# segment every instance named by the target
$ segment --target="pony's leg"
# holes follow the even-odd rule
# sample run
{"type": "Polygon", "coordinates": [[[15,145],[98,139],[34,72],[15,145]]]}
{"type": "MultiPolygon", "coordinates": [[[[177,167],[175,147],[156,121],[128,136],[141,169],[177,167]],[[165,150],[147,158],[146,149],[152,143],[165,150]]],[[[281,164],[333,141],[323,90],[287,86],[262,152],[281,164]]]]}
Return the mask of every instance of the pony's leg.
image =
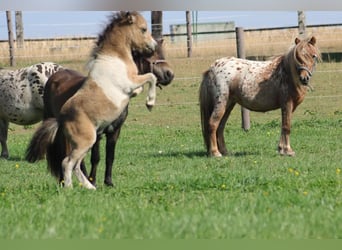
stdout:
{"type": "Polygon", "coordinates": [[[97,189],[92,185],[87,178],[83,173],[80,168],[80,164],[84,157],[85,157],[87,150],[84,153],[84,150],[76,150],[74,149],[69,156],[64,159],[62,163],[63,168],[64,172],[64,186],[67,187],[72,187],[72,171],[74,170],[75,174],[79,181],[82,185],[83,186],[88,189],[97,189]]]}
{"type": "Polygon", "coordinates": [[[229,91],[227,87],[226,81],[221,79],[217,77],[216,80],[216,89],[213,95],[215,102],[209,121],[209,135],[210,133],[209,140],[209,150],[208,152],[209,156],[219,157],[223,156],[218,147],[218,136],[220,140],[223,139],[224,144],[223,133],[225,122],[226,121],[222,121],[226,113],[228,119],[230,110],[227,114],[229,91]]]}
{"type": "Polygon", "coordinates": [[[142,86],[147,83],[149,83],[148,95],[146,101],[146,105],[149,110],[151,110],[155,103],[156,97],[156,86],[157,80],[153,73],[147,73],[142,75],[138,75],[132,76],[132,78],[133,82],[137,84],[137,85],[136,89],[141,87],[142,86]]]}
{"type": "Polygon", "coordinates": [[[142,87],[140,87],[136,89],[133,91],[133,93],[131,97],[135,97],[141,93],[143,92],[144,88],[142,87]]]}
{"type": "Polygon", "coordinates": [[[105,185],[110,186],[115,186],[113,185],[112,176],[112,170],[115,157],[115,153],[116,143],[119,137],[121,129],[121,125],[120,127],[116,129],[114,133],[106,134],[107,138],[106,143],[106,165],[104,181],[105,185]]]}
{"type": "Polygon", "coordinates": [[[113,164],[115,159],[115,155],[116,143],[119,138],[121,130],[121,128],[125,121],[128,115],[128,106],[126,106],[126,107],[120,115],[118,119],[113,123],[112,124],[113,128],[113,132],[110,132],[106,133],[106,164],[104,180],[105,185],[110,186],[115,186],[113,185],[112,176],[112,172],[113,164]]]}
{"type": "Polygon", "coordinates": [[[85,188],[92,189],[97,189],[89,181],[87,177],[83,174],[80,168],[81,161],[83,160],[87,152],[92,146],[96,140],[96,130],[91,122],[85,118],[85,114],[80,114],[75,120],[64,123],[64,130],[71,143],[73,147],[69,155],[62,161],[62,165],[64,172],[64,187],[72,187],[72,171],[74,170],[75,174],[80,182],[85,188]]]}
{"type": "Polygon", "coordinates": [[[234,107],[236,103],[231,101],[229,101],[225,112],[219,124],[219,126],[217,130],[217,142],[218,148],[221,154],[223,155],[227,155],[228,153],[228,151],[226,147],[224,136],[224,129],[230,114],[234,107]]]}
{"type": "Polygon", "coordinates": [[[293,106],[291,101],[290,101],[285,105],[286,106],[281,108],[282,122],[281,133],[280,140],[278,146],[278,151],[280,155],[294,156],[295,154],[290,145],[290,138],[291,122],[292,108],[293,106]]]}
{"type": "Polygon", "coordinates": [[[85,188],[90,189],[96,189],[96,187],[90,183],[88,179],[83,173],[80,168],[80,162],[79,160],[76,164],[75,169],[74,167],[74,172],[80,182],[85,188]]]}
{"type": "Polygon", "coordinates": [[[88,175],[86,167],[84,160],[83,160],[80,165],[81,170],[85,176],[89,176],[88,175]]]}
{"type": "Polygon", "coordinates": [[[8,130],[9,122],[5,120],[1,119],[0,120],[0,141],[2,149],[1,153],[1,157],[5,158],[6,160],[9,156],[9,154],[7,144],[8,130]]]}
{"type": "Polygon", "coordinates": [[[62,161],[63,175],[64,175],[63,177],[64,187],[72,187],[72,171],[74,167],[75,163],[73,163],[71,157],[69,156],[63,159],[65,160],[62,161]]]}
{"type": "MultiPolygon", "coordinates": [[[[217,137],[218,139],[217,131],[220,125],[222,119],[226,111],[226,101],[223,100],[216,103],[213,111],[209,120],[210,136],[210,145],[208,154],[211,156],[217,157],[221,157],[222,155],[219,150],[218,148],[218,144],[217,137]]],[[[223,130],[222,127],[221,130],[223,130]]]]}
{"type": "Polygon", "coordinates": [[[88,178],[91,183],[95,186],[96,185],[96,181],[97,167],[100,161],[100,143],[101,137],[102,136],[98,135],[95,143],[92,147],[91,152],[91,169],[90,174],[88,178]]]}

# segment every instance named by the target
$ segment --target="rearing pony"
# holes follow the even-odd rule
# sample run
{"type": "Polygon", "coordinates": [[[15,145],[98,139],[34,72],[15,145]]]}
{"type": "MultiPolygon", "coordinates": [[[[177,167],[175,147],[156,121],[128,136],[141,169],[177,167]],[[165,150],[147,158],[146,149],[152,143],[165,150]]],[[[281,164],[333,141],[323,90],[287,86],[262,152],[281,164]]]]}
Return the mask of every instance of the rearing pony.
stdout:
{"type": "Polygon", "coordinates": [[[150,110],[155,103],[156,91],[156,77],[151,73],[140,75],[132,57],[132,51],[137,51],[142,54],[152,54],[155,49],[156,43],[147,29],[147,24],[144,18],[137,12],[120,12],[113,16],[110,22],[99,37],[98,41],[92,53],[88,76],[81,88],[70,98],[63,105],[57,118],[51,118],[44,121],[34,134],[30,145],[38,143],[43,147],[51,147],[55,150],[47,150],[47,154],[57,154],[65,153],[62,164],[52,161],[48,161],[48,166],[53,174],[59,179],[62,174],[65,187],[72,187],[72,170],[83,187],[90,189],[96,189],[81,171],[80,164],[88,151],[96,141],[96,135],[117,119],[128,104],[131,97],[137,89],[149,83],[148,95],[146,105],[150,110]],[[65,141],[66,150],[60,146],[54,147],[54,144],[59,145],[58,141],[62,137],[65,141]]]}
{"type": "MultiPolygon", "coordinates": [[[[51,76],[45,84],[43,100],[44,102],[44,116],[43,120],[53,117],[57,117],[64,103],[80,89],[87,78],[80,73],[74,70],[64,69],[57,72],[51,76]]],[[[152,73],[157,77],[157,86],[161,87],[170,84],[174,77],[173,71],[164,56],[163,39],[157,39],[157,45],[155,51],[151,57],[146,57],[136,52],[132,54],[136,65],[137,65],[139,74],[152,73]]],[[[106,128],[103,131],[106,137],[106,148],[105,146],[106,155],[105,166],[106,164],[104,183],[109,186],[113,186],[112,175],[112,171],[115,154],[116,143],[119,138],[121,128],[128,114],[128,107],[126,107],[119,117],[106,128]]],[[[62,162],[64,155],[57,156],[53,154],[53,159],[49,158],[52,154],[48,155],[46,153],[47,148],[43,148],[38,144],[28,145],[25,159],[32,163],[42,159],[47,156],[47,161],[62,162]]],[[[98,133],[96,143],[92,146],[90,159],[91,165],[91,170],[88,178],[93,185],[96,185],[96,177],[97,167],[100,161],[100,142],[102,135],[98,133]]],[[[81,169],[87,176],[84,160],[81,164],[81,169]]]]}
{"type": "Polygon", "coordinates": [[[199,93],[202,132],[208,155],[219,157],[227,154],[224,138],[224,127],[231,112],[236,103],[252,111],[263,112],[281,108],[281,114],[282,120],[280,140],[278,146],[278,152],[282,155],[294,156],[295,152],[291,149],[290,142],[291,116],[299,104],[303,101],[309,85],[309,81],[313,73],[317,59],[320,59],[320,53],[316,46],[316,40],[313,36],[312,38],[303,40],[296,38],[294,46],[286,54],[276,57],[270,61],[253,61],[235,58],[234,57],[217,59],[204,74],[199,93]]]}

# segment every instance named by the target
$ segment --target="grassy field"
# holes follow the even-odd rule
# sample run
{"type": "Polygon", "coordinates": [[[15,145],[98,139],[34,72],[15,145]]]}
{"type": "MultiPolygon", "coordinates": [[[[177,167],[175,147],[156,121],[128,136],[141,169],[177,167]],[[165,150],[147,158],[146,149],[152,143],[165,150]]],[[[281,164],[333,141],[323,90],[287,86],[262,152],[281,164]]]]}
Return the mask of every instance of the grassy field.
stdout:
{"type": "MultiPolygon", "coordinates": [[[[308,93],[307,98],[294,114],[291,138],[291,144],[296,153],[295,157],[280,157],[276,151],[280,130],[280,111],[261,113],[251,113],[251,130],[247,133],[241,130],[240,112],[239,107],[235,108],[228,122],[225,133],[230,156],[218,159],[206,157],[199,121],[198,90],[201,74],[217,56],[186,58],[167,56],[173,67],[177,77],[170,86],[158,91],[157,105],[151,113],[144,106],[145,93],[132,100],[127,121],[124,125],[118,144],[113,178],[116,188],[109,188],[103,185],[104,159],[100,164],[96,191],[84,190],[74,178],[74,187],[71,191],[59,187],[55,179],[47,172],[45,160],[33,165],[23,161],[25,149],[36,125],[25,128],[11,124],[8,143],[11,156],[9,160],[0,159],[0,212],[1,216],[0,239],[58,239],[80,238],[91,239],[202,238],[216,239],[227,238],[277,239],[342,238],[342,154],[342,82],[341,63],[320,63],[312,80],[314,91],[308,93]]],[[[64,66],[80,70],[83,64],[73,61],[60,61],[64,66]]]]}

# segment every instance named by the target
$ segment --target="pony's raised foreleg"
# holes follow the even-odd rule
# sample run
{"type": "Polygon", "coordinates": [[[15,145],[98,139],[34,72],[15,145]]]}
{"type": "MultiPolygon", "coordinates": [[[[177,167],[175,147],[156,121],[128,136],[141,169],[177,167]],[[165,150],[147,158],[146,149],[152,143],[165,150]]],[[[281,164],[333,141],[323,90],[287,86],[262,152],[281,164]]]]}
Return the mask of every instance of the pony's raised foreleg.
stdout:
{"type": "Polygon", "coordinates": [[[6,160],[9,156],[8,148],[7,146],[7,142],[8,130],[9,122],[3,119],[0,119],[0,141],[2,149],[1,153],[1,157],[5,158],[6,160]]]}
{"type": "Polygon", "coordinates": [[[132,77],[133,82],[137,85],[135,89],[137,89],[141,87],[145,84],[147,83],[149,84],[148,95],[146,101],[146,106],[150,111],[155,104],[156,96],[156,86],[157,80],[153,73],[148,73],[146,74],[140,75],[136,75],[132,77]]]}
{"type": "Polygon", "coordinates": [[[280,140],[278,146],[278,151],[280,155],[294,156],[295,154],[290,145],[290,139],[291,123],[291,119],[293,107],[291,100],[286,104],[286,106],[281,108],[282,123],[280,140]]]}

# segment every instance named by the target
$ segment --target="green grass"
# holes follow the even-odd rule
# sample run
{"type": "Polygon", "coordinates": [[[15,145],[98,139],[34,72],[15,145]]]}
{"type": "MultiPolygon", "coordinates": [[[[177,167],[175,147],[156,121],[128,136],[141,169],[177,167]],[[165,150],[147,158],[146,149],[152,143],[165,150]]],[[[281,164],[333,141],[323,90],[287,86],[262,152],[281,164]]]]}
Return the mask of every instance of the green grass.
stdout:
{"type": "MultiPolygon", "coordinates": [[[[318,73],[314,84],[316,91],[308,94],[307,98],[294,114],[291,137],[291,146],[296,152],[296,157],[280,157],[276,151],[280,130],[280,111],[264,113],[251,113],[251,130],[247,133],[241,130],[239,107],[235,108],[225,130],[226,142],[230,153],[228,157],[216,159],[206,157],[200,127],[197,99],[198,83],[181,83],[177,81],[158,92],[158,105],[149,113],[143,105],[145,93],[133,100],[128,118],[123,128],[118,144],[113,177],[116,188],[109,188],[103,185],[104,165],[103,143],[96,191],[84,190],[74,177],[74,189],[67,190],[58,186],[56,180],[47,172],[45,160],[33,165],[23,161],[24,152],[35,126],[25,129],[12,125],[8,140],[11,156],[9,160],[0,160],[0,212],[1,216],[0,238],[13,239],[83,238],[92,239],[127,238],[131,239],[162,238],[252,238],[263,239],[342,238],[342,133],[342,112],[341,97],[325,98],[314,97],[321,95],[339,95],[341,78],[332,81],[318,73]]],[[[336,66],[322,64],[327,68],[336,66]]]]}
{"type": "Polygon", "coordinates": [[[297,156],[293,158],[277,156],[276,149],[279,129],[275,121],[262,124],[252,124],[252,130],[247,133],[240,130],[239,125],[229,124],[227,135],[231,156],[219,159],[206,158],[197,124],[191,127],[136,125],[129,124],[124,127],[118,147],[114,176],[115,188],[107,188],[102,183],[104,163],[101,163],[97,191],[89,191],[79,187],[75,179],[73,190],[67,190],[60,188],[46,170],[44,161],[37,164],[29,164],[21,159],[29,135],[11,136],[10,144],[18,143],[15,147],[11,147],[12,157],[9,161],[1,160],[0,208],[2,216],[0,231],[0,238],[268,238],[342,238],[342,224],[337,222],[342,220],[342,173],[337,172],[342,168],[341,148],[342,116],[338,114],[334,120],[303,120],[295,123],[292,138],[292,145],[296,150],[297,156]]]}

